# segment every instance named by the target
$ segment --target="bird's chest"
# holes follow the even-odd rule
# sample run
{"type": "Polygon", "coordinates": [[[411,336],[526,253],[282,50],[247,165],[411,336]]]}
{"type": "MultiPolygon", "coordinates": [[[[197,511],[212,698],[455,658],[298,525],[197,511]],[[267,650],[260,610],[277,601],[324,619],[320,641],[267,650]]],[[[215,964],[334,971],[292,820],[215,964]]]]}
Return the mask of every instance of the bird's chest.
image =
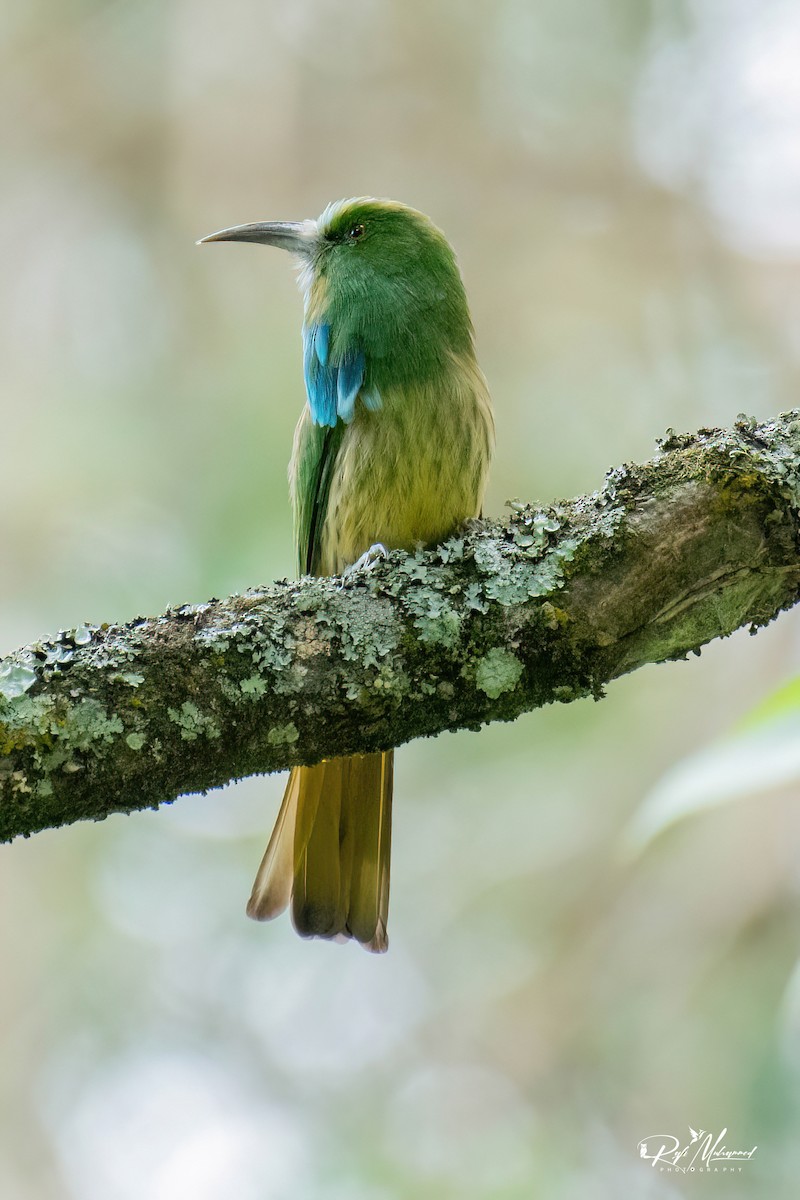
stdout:
{"type": "Polygon", "coordinates": [[[469,424],[453,407],[431,402],[431,397],[420,395],[371,413],[361,409],[346,431],[337,456],[321,538],[321,572],[338,573],[376,542],[391,548],[412,550],[418,543],[429,544],[442,540],[465,519],[476,514],[480,501],[476,486],[469,424]]]}

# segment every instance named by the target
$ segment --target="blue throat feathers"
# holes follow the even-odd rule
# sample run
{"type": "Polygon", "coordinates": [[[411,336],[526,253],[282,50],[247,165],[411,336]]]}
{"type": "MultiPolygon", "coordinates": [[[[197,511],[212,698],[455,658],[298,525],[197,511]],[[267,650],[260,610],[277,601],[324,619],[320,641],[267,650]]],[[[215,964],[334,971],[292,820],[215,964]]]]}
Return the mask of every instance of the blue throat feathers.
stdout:
{"type": "Polygon", "coordinates": [[[334,427],[339,420],[349,425],[355,414],[355,403],[358,396],[368,410],[374,411],[381,407],[381,397],[375,388],[362,391],[366,372],[365,356],[360,350],[348,350],[335,363],[330,356],[330,324],[316,323],[303,326],[304,374],[309,406],[314,423],[321,426],[334,427]]]}

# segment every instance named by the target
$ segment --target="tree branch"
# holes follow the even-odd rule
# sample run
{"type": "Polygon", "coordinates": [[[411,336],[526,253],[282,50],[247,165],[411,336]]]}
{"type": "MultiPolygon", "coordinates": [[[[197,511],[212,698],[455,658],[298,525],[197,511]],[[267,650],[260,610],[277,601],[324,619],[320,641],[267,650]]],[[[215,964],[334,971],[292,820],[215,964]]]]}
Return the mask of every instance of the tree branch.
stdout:
{"type": "Polygon", "coordinates": [[[541,509],[514,503],[508,523],[479,521],[434,550],[408,556],[400,552],[346,580],[304,578],[135,620],[124,626],[79,627],[0,660],[0,840],[81,819],[158,805],[186,792],[214,788],[232,779],[338,755],[387,748],[420,736],[511,718],[546,703],[602,694],[603,684],[646,663],[678,658],[746,624],[754,630],[797,601],[800,584],[800,410],[762,424],[741,417],[732,430],[666,437],[653,461],[611,470],[599,492],[541,509]]]}

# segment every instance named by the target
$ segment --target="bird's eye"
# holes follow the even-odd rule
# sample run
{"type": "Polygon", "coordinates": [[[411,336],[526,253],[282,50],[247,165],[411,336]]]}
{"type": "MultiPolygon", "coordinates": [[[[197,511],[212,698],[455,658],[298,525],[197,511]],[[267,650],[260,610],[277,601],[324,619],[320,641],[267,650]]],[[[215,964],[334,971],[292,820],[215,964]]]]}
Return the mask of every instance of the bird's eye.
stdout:
{"type": "Polygon", "coordinates": [[[365,226],[362,224],[356,224],[349,230],[348,237],[351,240],[355,241],[362,237],[365,231],[365,226]]]}

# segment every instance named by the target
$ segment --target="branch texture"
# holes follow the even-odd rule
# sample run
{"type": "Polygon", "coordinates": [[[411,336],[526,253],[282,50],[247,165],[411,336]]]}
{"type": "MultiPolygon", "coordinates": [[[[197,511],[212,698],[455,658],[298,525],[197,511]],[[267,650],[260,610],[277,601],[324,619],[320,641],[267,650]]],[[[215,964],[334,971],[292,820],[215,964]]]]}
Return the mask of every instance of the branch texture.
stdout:
{"type": "Polygon", "coordinates": [[[733,428],[678,436],[669,431],[652,462],[613,469],[597,493],[542,508],[512,503],[508,522],[477,522],[435,549],[390,558],[342,580],[303,578],[117,625],[79,626],[0,660],[0,840],[83,819],[158,805],[188,791],[204,791],[236,778],[339,755],[388,748],[416,737],[513,718],[544,703],[602,694],[603,684],[646,663],[678,658],[746,624],[754,631],[797,602],[800,585],[800,410],[761,424],[741,417],[733,428]]]}

